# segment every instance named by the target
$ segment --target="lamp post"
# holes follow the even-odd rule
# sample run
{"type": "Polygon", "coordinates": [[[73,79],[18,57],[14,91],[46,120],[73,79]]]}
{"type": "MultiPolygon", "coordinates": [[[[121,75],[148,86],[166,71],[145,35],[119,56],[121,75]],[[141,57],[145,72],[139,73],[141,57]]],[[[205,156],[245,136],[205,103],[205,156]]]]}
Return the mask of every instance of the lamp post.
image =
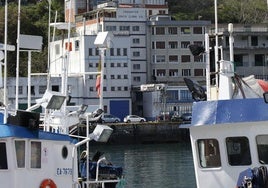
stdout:
{"type": "MultiPolygon", "coordinates": [[[[219,57],[218,50],[219,46],[218,39],[218,22],[217,7],[217,0],[214,0],[215,16],[215,51],[214,49],[215,53],[215,72],[218,73],[218,65],[219,57]]],[[[219,76],[216,76],[216,85],[217,89],[219,85],[218,83],[218,79],[217,77],[219,76]]]]}
{"type": "Polygon", "coordinates": [[[234,60],[233,44],[234,41],[233,36],[233,25],[234,24],[230,23],[228,25],[228,31],[230,35],[229,37],[229,41],[230,53],[230,61],[233,62],[234,60]]]}

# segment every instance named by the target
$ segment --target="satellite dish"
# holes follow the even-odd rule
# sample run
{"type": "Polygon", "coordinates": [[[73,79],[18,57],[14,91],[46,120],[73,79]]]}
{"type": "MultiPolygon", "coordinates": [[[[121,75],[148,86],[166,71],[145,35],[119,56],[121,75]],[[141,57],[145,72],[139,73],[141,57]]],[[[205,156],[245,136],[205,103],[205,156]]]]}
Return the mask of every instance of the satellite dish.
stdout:
{"type": "Polygon", "coordinates": [[[3,51],[0,51],[0,60],[1,62],[4,58],[5,57],[3,51]]]}
{"type": "Polygon", "coordinates": [[[196,101],[203,101],[207,100],[206,89],[204,88],[198,83],[190,79],[186,78],[184,78],[184,82],[185,82],[188,88],[192,95],[192,98],[196,101]]]}

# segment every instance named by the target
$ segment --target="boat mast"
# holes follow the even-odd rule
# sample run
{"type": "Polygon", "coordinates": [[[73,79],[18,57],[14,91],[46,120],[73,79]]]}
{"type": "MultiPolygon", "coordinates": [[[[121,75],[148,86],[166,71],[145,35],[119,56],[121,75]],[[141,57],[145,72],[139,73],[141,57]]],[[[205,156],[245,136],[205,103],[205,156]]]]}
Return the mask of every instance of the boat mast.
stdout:
{"type": "Polygon", "coordinates": [[[8,16],[7,18],[8,10],[8,5],[7,0],[5,0],[5,31],[3,32],[5,32],[4,36],[5,34],[4,43],[5,47],[4,52],[4,58],[5,56],[4,63],[4,105],[7,106],[7,92],[6,94],[7,90],[7,22],[8,16]]]}
{"type": "Polygon", "coordinates": [[[21,6],[20,6],[21,4],[21,0],[18,0],[18,18],[17,33],[17,52],[16,67],[16,94],[15,105],[15,109],[18,110],[18,97],[19,81],[19,57],[20,41],[20,20],[21,6]]]}

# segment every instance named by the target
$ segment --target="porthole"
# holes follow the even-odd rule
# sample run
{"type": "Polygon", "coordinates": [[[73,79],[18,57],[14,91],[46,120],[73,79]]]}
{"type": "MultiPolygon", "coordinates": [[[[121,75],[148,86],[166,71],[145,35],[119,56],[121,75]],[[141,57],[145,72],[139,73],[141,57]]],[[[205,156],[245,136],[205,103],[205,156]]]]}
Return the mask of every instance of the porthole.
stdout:
{"type": "Polygon", "coordinates": [[[65,146],[63,146],[62,151],[62,156],[65,160],[67,158],[68,154],[68,148],[65,146]]]}

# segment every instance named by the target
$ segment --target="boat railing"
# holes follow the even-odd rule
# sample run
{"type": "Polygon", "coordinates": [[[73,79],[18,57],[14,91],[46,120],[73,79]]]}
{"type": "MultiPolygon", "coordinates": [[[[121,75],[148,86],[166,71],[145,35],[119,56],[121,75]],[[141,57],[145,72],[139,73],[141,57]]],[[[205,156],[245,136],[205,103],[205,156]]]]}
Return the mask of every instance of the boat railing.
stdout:
{"type": "Polygon", "coordinates": [[[86,188],[91,185],[101,185],[101,188],[105,188],[105,184],[108,183],[118,183],[122,180],[118,179],[114,179],[116,180],[96,180],[98,181],[94,180],[84,181],[82,183],[82,188],[86,188]]]}

